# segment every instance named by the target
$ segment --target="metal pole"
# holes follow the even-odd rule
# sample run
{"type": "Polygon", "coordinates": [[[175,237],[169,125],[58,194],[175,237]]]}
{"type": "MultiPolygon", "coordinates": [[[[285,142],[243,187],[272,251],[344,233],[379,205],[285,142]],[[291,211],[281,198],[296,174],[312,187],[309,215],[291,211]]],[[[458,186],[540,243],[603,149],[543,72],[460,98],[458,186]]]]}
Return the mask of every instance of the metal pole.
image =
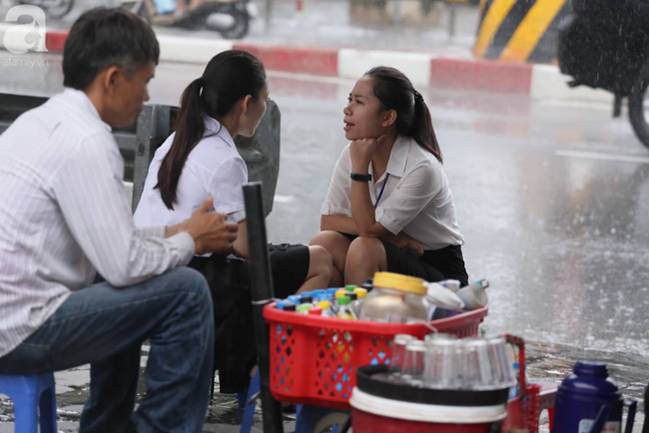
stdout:
{"type": "Polygon", "coordinates": [[[265,28],[266,32],[270,31],[271,26],[271,22],[273,5],[273,0],[265,0],[265,28]]]}
{"type": "Polygon", "coordinates": [[[248,235],[249,253],[248,263],[250,272],[252,307],[260,377],[260,387],[263,425],[263,433],[283,433],[281,409],[279,402],[272,397],[269,386],[269,341],[268,328],[265,323],[262,314],[264,306],[271,302],[273,297],[273,289],[267,241],[262,195],[262,184],[258,182],[251,182],[243,187],[248,235]]]}
{"type": "Polygon", "coordinates": [[[457,10],[457,4],[453,1],[451,1],[449,7],[450,5],[449,27],[449,37],[454,39],[456,32],[457,10]]]}

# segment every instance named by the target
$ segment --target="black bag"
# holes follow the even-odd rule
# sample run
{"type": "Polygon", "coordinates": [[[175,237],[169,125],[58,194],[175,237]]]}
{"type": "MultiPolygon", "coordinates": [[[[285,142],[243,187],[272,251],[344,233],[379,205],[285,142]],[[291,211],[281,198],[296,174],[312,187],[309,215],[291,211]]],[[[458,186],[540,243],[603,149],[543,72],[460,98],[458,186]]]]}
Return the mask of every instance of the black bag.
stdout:
{"type": "Polygon", "coordinates": [[[201,272],[207,279],[213,299],[215,328],[215,367],[219,372],[220,393],[236,393],[246,389],[250,380],[249,373],[256,363],[256,349],[252,313],[248,266],[244,260],[230,259],[220,256],[214,255],[210,257],[196,257],[190,262],[189,266],[201,272]]]}

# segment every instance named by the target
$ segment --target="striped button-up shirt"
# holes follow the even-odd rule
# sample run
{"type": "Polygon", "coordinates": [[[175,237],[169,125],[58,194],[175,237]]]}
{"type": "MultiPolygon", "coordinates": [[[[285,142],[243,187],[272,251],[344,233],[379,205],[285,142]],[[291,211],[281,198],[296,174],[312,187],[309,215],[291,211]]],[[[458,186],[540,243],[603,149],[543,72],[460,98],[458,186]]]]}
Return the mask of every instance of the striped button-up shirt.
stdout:
{"type": "Polygon", "coordinates": [[[98,272],[113,286],[128,286],[160,274],[170,268],[188,263],[194,253],[194,243],[190,235],[184,232],[164,239],[164,227],[135,229],[126,191],[122,183],[123,161],[109,126],[102,121],[92,103],[82,91],[67,89],[42,105],[21,115],[0,137],[0,356],[7,354],[39,328],[57,309],[73,291],[89,286],[98,272]]]}

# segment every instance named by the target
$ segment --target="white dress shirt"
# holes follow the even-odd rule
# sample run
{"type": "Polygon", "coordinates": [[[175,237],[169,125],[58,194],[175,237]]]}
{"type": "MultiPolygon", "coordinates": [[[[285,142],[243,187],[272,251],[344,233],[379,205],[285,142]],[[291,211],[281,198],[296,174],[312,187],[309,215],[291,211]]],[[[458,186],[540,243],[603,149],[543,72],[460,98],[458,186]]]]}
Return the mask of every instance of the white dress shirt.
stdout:
{"type": "Polygon", "coordinates": [[[73,291],[89,286],[98,272],[113,286],[128,286],[156,276],[173,267],[188,263],[194,253],[194,243],[189,233],[180,233],[170,238],[164,239],[164,227],[135,229],[127,194],[122,182],[123,161],[109,126],[103,122],[85,93],[67,88],[63,93],[53,97],[44,104],[21,115],[0,137],[0,258],[0,356],[7,354],[39,328],[57,309],[73,291]]]}
{"type": "MultiPolygon", "coordinates": [[[[391,233],[397,235],[402,231],[424,245],[425,250],[435,250],[451,245],[463,245],[463,237],[459,230],[456,218],[454,201],[447,177],[442,165],[433,154],[423,149],[411,138],[399,136],[393,146],[385,173],[376,182],[372,181],[368,182],[369,192],[372,203],[376,203],[377,197],[383,192],[375,211],[375,220],[391,233]]],[[[325,201],[321,210],[322,215],[341,215],[352,216],[351,207],[351,169],[352,165],[349,145],[343,151],[336,164],[325,201]]],[[[371,163],[369,173],[373,174],[371,163]]]]}
{"type": "Polygon", "coordinates": [[[158,148],[150,165],[141,198],[134,215],[137,226],[158,225],[171,225],[188,218],[208,197],[212,195],[215,211],[226,214],[244,209],[242,186],[247,183],[248,175],[247,167],[227,129],[216,120],[207,116],[203,116],[205,127],[204,136],[190,152],[184,165],[179,179],[173,209],[168,209],[162,200],[159,189],[155,188],[161,163],[171,147],[175,134],[173,134],[158,148]]]}

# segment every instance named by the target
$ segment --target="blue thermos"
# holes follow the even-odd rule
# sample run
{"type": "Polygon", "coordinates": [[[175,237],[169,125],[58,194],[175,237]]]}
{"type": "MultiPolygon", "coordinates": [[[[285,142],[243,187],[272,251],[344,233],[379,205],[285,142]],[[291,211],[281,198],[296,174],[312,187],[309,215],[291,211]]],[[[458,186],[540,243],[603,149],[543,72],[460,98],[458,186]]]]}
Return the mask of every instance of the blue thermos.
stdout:
{"type": "MultiPolygon", "coordinates": [[[[625,406],[625,401],[614,382],[609,378],[606,364],[593,362],[578,361],[575,365],[572,373],[563,380],[556,393],[554,428],[552,433],[621,433],[623,407],[625,406]]],[[[627,400],[628,410],[624,433],[632,433],[633,424],[637,405],[637,400],[627,400]]]]}

